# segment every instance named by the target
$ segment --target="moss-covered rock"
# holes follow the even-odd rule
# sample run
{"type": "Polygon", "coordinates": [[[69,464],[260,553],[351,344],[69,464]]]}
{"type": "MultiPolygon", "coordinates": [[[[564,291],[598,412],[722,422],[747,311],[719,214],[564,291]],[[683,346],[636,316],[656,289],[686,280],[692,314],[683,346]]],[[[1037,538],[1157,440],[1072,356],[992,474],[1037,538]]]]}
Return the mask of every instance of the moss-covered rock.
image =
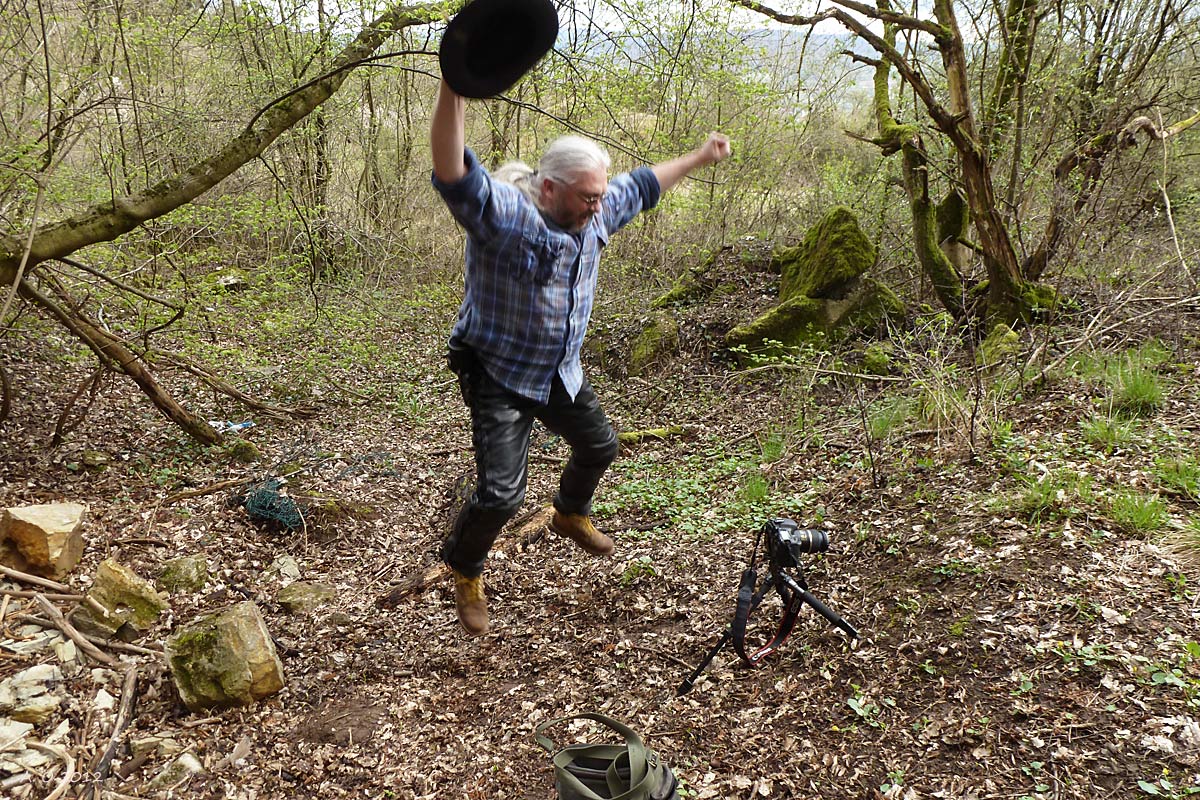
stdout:
{"type": "Polygon", "coordinates": [[[183,702],[191,711],[247,705],[278,692],[285,685],[283,669],[264,620],[253,602],[247,601],[202,618],[168,638],[165,644],[165,654],[174,682],[183,702]]]}
{"type": "Polygon", "coordinates": [[[753,352],[762,351],[766,341],[775,341],[787,346],[820,342],[832,324],[828,308],[829,302],[798,295],[773,308],[752,322],[736,327],[727,334],[725,343],[728,348],[744,347],[753,352]]]}
{"type": "Polygon", "coordinates": [[[208,577],[207,563],[204,556],[199,554],[194,554],[172,559],[166,563],[157,581],[158,586],[164,590],[173,593],[199,591],[207,583],[208,577]]]}
{"type": "Polygon", "coordinates": [[[780,299],[785,302],[797,296],[816,298],[834,298],[843,296],[857,279],[876,262],[876,249],[862,231],[854,214],[847,208],[839,206],[830,211],[807,233],[803,242],[798,246],[778,249],[773,256],[773,264],[777,264],[781,275],[780,299]]]}
{"type": "Polygon", "coordinates": [[[709,276],[716,263],[716,253],[710,255],[699,265],[688,270],[678,278],[672,288],[652,301],[650,305],[651,309],[660,309],[674,306],[695,304],[702,301],[710,295],[717,286],[716,282],[709,276]]]}
{"type": "Polygon", "coordinates": [[[234,461],[247,464],[259,461],[261,457],[258,448],[250,441],[240,438],[234,438],[225,446],[225,452],[228,458],[234,461]]]}
{"type": "Polygon", "coordinates": [[[1058,290],[1054,287],[1045,284],[1027,283],[1023,288],[1021,294],[1021,304],[1024,311],[1022,317],[1029,322],[1043,321],[1058,307],[1060,300],[1058,290]]]}
{"type": "Polygon", "coordinates": [[[629,375],[642,375],[651,366],[666,356],[675,353],[679,346],[679,332],[678,325],[674,318],[665,313],[660,312],[651,315],[631,348],[629,367],[629,375]]]}
{"type": "Polygon", "coordinates": [[[1003,362],[1013,357],[1020,352],[1020,342],[1018,334],[1010,327],[1003,323],[998,323],[980,345],[977,351],[976,360],[981,366],[993,366],[1003,362]]]}
{"type": "Polygon", "coordinates": [[[835,304],[833,324],[840,336],[850,336],[859,333],[883,332],[887,322],[898,323],[903,320],[906,310],[904,304],[892,290],[871,278],[864,278],[856,284],[850,296],[845,300],[835,304]]]}
{"type": "Polygon", "coordinates": [[[892,360],[895,348],[891,341],[871,342],[864,350],[862,357],[862,368],[864,373],[872,375],[886,375],[891,372],[892,360]]]}
{"type": "Polygon", "coordinates": [[[88,597],[93,603],[81,605],[72,612],[71,621],[86,633],[110,636],[115,635],[123,639],[132,640],[149,630],[168,607],[166,599],[146,580],[125,566],[110,558],[103,561],[98,565],[88,597]]]}

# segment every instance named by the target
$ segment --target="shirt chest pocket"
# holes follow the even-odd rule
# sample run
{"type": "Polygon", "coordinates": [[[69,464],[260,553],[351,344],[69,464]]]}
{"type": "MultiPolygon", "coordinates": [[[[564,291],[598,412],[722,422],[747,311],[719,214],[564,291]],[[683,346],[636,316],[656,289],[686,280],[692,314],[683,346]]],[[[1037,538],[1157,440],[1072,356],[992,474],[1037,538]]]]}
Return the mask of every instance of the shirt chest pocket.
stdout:
{"type": "Polygon", "coordinates": [[[522,234],[517,267],[518,271],[517,279],[523,282],[531,281],[540,285],[549,284],[554,278],[563,248],[562,243],[551,238],[544,233],[532,234],[522,234]]]}

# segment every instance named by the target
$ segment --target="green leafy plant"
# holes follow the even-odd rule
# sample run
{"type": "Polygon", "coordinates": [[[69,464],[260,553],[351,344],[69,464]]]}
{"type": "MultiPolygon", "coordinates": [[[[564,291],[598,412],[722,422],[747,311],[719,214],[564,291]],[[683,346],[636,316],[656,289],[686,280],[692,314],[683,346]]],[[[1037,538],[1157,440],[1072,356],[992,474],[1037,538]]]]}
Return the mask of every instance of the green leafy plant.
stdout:
{"type": "Polygon", "coordinates": [[[653,564],[652,556],[643,555],[628,561],[620,578],[621,585],[627,587],[646,577],[655,577],[659,574],[653,564]]]}
{"type": "Polygon", "coordinates": [[[1154,783],[1144,780],[1138,780],[1137,784],[1139,789],[1147,795],[1175,800],[1193,795],[1200,794],[1200,785],[1177,786],[1170,779],[1168,770],[1164,770],[1164,774],[1154,783]]]}
{"type": "Polygon", "coordinates": [[[862,693],[861,689],[856,685],[851,685],[854,693],[847,701],[848,705],[863,722],[872,727],[881,729],[885,727],[879,718],[881,710],[879,706],[862,693]]]}

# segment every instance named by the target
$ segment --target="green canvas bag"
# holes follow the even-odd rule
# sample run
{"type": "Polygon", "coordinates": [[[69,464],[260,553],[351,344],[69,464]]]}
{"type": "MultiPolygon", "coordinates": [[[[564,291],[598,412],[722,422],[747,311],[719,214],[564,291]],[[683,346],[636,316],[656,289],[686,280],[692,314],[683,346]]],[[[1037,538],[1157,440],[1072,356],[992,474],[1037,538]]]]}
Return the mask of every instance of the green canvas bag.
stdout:
{"type": "Polygon", "coordinates": [[[558,800],[678,800],[675,777],[654,751],[646,747],[634,731],[621,723],[598,713],[584,713],[543,722],[535,731],[536,742],[552,754],[556,787],[558,800]],[[578,744],[559,749],[544,733],[548,728],[575,719],[587,719],[595,721],[618,733],[624,740],[624,745],[604,744],[578,744]]]}

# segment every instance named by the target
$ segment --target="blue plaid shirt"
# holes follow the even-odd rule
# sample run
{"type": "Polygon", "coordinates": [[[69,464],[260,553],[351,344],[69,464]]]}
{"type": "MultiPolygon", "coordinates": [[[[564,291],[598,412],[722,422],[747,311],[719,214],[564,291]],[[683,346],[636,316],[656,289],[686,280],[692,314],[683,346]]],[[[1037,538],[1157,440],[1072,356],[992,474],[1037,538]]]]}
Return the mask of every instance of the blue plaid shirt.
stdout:
{"type": "Polygon", "coordinates": [[[541,403],[547,402],[556,373],[573,399],[583,384],[580,354],[594,299],[600,253],[611,235],[632,220],[640,212],[655,207],[661,188],[652,171],[645,166],[616,176],[609,184],[600,210],[579,233],[566,231],[544,216],[516,186],[493,180],[469,148],[463,154],[467,175],[451,185],[432,177],[432,182],[467,235],[464,297],[450,339],[451,345],[473,349],[490,376],[508,390],[541,403]]]}

